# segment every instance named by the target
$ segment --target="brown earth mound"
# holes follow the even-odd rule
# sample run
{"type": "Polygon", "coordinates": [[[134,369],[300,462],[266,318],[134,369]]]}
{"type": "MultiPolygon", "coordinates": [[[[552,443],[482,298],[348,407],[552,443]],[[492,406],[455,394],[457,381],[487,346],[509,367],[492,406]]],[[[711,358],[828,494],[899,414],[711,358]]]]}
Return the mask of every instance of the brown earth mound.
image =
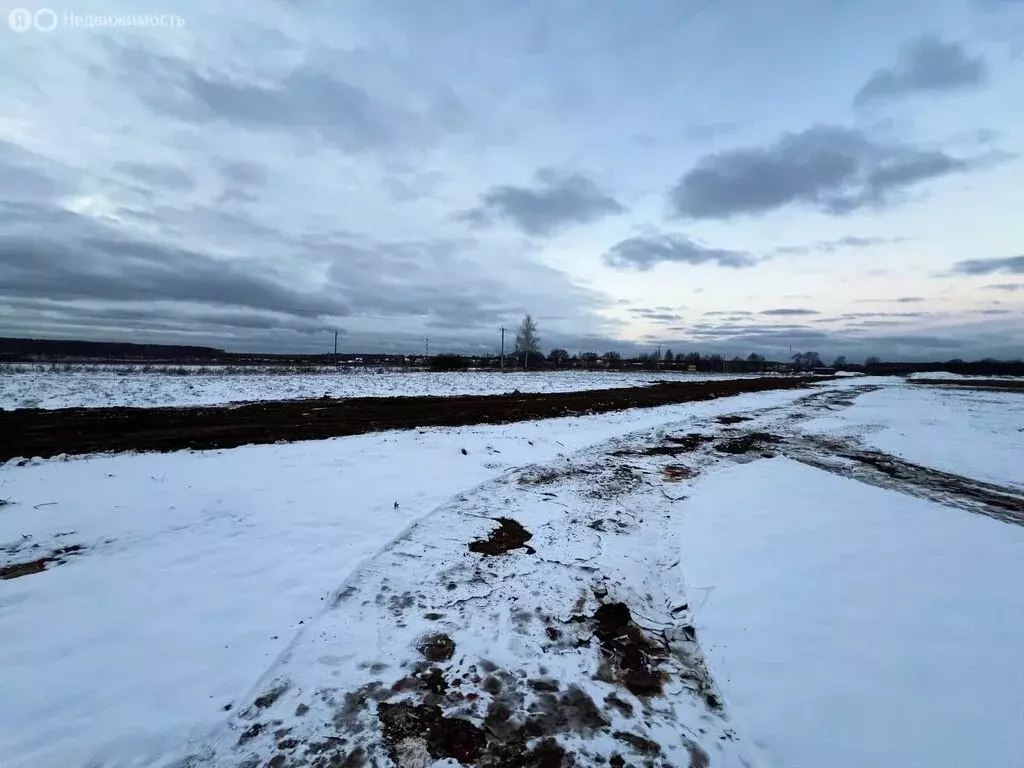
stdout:
{"type": "Polygon", "coordinates": [[[257,402],[230,406],[174,408],[117,408],[22,409],[0,412],[0,460],[115,451],[171,451],[185,449],[222,449],[244,445],[319,439],[393,429],[499,423],[582,415],[699,401],[759,391],[800,388],[824,379],[820,378],[768,378],[665,383],[644,387],[543,394],[513,394],[484,396],[365,398],[257,402]]]}

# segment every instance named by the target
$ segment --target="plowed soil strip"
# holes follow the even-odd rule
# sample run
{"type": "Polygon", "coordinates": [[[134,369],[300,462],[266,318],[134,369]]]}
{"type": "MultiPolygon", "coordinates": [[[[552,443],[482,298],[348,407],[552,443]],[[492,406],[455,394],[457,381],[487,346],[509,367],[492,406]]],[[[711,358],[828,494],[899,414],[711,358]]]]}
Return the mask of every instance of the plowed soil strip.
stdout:
{"type": "Polygon", "coordinates": [[[386,430],[434,426],[461,426],[485,423],[501,423],[601,413],[632,408],[647,408],[763,391],[800,388],[823,380],[819,378],[771,378],[686,382],[665,382],[645,387],[558,393],[482,396],[366,398],[257,402],[236,406],[173,408],[75,408],[55,410],[27,409],[0,412],[0,462],[8,459],[123,451],[169,451],[185,449],[221,449],[245,445],[320,439],[386,430]]]}

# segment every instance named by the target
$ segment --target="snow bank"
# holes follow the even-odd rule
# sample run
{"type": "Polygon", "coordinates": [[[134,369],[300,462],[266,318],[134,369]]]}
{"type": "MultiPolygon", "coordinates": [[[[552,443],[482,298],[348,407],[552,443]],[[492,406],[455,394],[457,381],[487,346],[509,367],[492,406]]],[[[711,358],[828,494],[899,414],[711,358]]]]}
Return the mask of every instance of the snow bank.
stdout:
{"type": "Polygon", "coordinates": [[[942,371],[935,372],[925,372],[909,374],[906,378],[911,381],[918,380],[969,380],[973,379],[982,380],[998,380],[1003,379],[1011,381],[1019,381],[1022,377],[990,375],[965,375],[942,371]]]}
{"type": "Polygon", "coordinates": [[[762,746],[767,765],[835,768],[984,765],[999,768],[1017,767],[1024,752],[1024,658],[1019,649],[1024,632],[1024,529],[843,479],[779,458],[727,469],[701,480],[680,521],[681,565],[691,599],[697,602],[698,635],[741,733],[762,746]]]}
{"type": "Polygon", "coordinates": [[[499,426],[381,433],[332,440],[194,453],[126,455],[0,466],[0,497],[13,503],[0,507],[0,562],[23,562],[73,544],[85,547],[45,572],[0,582],[0,669],[4,669],[0,713],[0,753],[4,768],[95,765],[151,765],[139,755],[156,755],[210,729],[242,697],[303,626],[322,610],[326,598],[368,557],[451,496],[517,466],[540,462],[612,437],[671,421],[789,403],[807,393],[798,390],[760,393],[693,404],[499,426]]]}
{"type": "Polygon", "coordinates": [[[513,392],[541,393],[644,386],[660,380],[691,381],[712,378],[751,378],[740,374],[694,374],[671,372],[550,371],[529,373],[469,372],[446,373],[345,371],[337,373],[287,374],[257,373],[171,375],[160,373],[125,373],[109,368],[63,372],[34,371],[22,373],[6,373],[0,366],[0,409],[122,406],[139,407],[213,405],[244,401],[298,399],[323,397],[384,397],[430,395],[487,395],[513,392]]]}
{"type": "MultiPolygon", "coordinates": [[[[852,406],[824,417],[805,422],[801,428],[807,433],[830,433],[856,437],[871,447],[919,464],[993,483],[1024,486],[1024,403],[1019,393],[918,387],[902,384],[899,379],[888,379],[888,385],[858,397],[852,406]]],[[[885,381],[876,378],[865,380],[870,383],[885,381]]]]}

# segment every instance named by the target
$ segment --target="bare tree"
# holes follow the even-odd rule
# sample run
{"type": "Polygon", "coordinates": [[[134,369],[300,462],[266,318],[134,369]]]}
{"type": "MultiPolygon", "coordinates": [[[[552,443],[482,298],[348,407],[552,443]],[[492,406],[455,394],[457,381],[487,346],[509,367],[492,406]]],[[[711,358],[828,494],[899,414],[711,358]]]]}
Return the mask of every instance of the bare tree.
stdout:
{"type": "Polygon", "coordinates": [[[531,316],[528,313],[523,319],[517,331],[515,344],[515,348],[517,355],[523,355],[524,361],[524,367],[528,367],[529,355],[540,353],[539,337],[536,325],[531,316]]]}

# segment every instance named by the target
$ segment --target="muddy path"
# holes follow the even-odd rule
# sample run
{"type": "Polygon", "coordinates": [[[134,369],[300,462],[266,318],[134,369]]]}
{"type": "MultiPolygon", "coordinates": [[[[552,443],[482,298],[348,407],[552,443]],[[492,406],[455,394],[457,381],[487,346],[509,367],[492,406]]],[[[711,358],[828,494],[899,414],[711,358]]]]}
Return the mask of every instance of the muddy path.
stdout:
{"type": "Polygon", "coordinates": [[[31,409],[0,411],[0,460],[119,451],[170,451],[186,449],[224,449],[243,445],[320,439],[394,429],[500,423],[591,414],[700,401],[754,392],[799,388],[824,381],[820,378],[769,378],[691,382],[664,382],[646,387],[540,394],[514,394],[485,396],[364,398],[258,402],[234,406],[174,408],[75,408],[55,410],[31,409]]]}
{"type": "Polygon", "coordinates": [[[1018,489],[994,484],[912,463],[890,454],[865,448],[854,441],[831,440],[819,437],[809,437],[802,440],[788,440],[778,448],[783,455],[810,466],[872,485],[925,499],[1013,524],[1024,525],[1024,492],[1018,489]]]}
{"type": "MultiPolygon", "coordinates": [[[[172,768],[293,768],[426,767],[436,763],[487,768],[712,768],[741,768],[752,765],[752,748],[733,727],[725,698],[706,663],[680,569],[673,517],[684,512],[663,489],[680,490],[663,466],[689,459],[701,442],[658,430],[649,435],[627,435],[543,465],[519,468],[462,494],[421,520],[338,587],[323,614],[308,623],[216,731],[184,748],[172,768]],[[654,450],[668,441],[674,451],[654,450]]],[[[723,459],[708,453],[696,471],[723,459]]]]}
{"type": "MultiPolygon", "coordinates": [[[[717,422],[729,426],[716,441],[709,441],[705,449],[728,455],[740,462],[780,455],[818,469],[874,486],[895,491],[1013,524],[1024,525],[1024,492],[1018,487],[1003,486],[910,462],[897,456],[867,447],[859,438],[806,434],[799,430],[800,422],[852,406],[857,397],[879,390],[879,385],[864,385],[845,389],[816,391],[800,398],[781,415],[772,409],[761,412],[760,421],[751,426],[752,418],[743,416],[739,422],[726,417],[717,422]]],[[[660,448],[670,448],[670,442],[660,448]]]]}
{"type": "Polygon", "coordinates": [[[1001,497],[1005,490],[872,454],[853,444],[799,433],[800,421],[847,407],[873,385],[813,393],[787,405],[678,422],[614,439],[547,464],[522,467],[465,492],[419,521],[339,586],[322,615],[307,624],[215,732],[184,747],[173,768],[390,766],[420,768],[436,763],[491,768],[662,768],[666,766],[743,768],[756,764],[757,749],[732,722],[727,680],[717,680],[706,659],[680,557],[675,520],[686,513],[690,481],[721,465],[785,456],[847,477],[979,512],[1024,502],[1001,497]]]}

